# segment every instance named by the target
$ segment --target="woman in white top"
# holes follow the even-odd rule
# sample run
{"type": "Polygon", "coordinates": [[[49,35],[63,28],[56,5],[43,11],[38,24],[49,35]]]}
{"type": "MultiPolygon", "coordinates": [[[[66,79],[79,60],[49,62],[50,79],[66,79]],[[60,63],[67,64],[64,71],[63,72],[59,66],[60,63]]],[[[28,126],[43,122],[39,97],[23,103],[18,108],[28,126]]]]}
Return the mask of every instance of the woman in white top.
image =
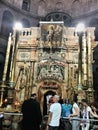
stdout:
{"type": "Polygon", "coordinates": [[[69,115],[69,118],[72,119],[72,130],[79,130],[80,128],[80,120],[79,122],[80,111],[79,107],[77,103],[77,95],[75,95],[73,99],[72,113],[72,114],[69,115]]]}
{"type": "Polygon", "coordinates": [[[98,115],[93,112],[90,106],[89,107],[86,99],[82,99],[83,108],[82,113],[83,120],[85,120],[84,126],[83,124],[82,126],[82,130],[89,130],[90,124],[90,120],[89,122],[90,115],[94,116],[94,117],[98,118],[98,115]]]}

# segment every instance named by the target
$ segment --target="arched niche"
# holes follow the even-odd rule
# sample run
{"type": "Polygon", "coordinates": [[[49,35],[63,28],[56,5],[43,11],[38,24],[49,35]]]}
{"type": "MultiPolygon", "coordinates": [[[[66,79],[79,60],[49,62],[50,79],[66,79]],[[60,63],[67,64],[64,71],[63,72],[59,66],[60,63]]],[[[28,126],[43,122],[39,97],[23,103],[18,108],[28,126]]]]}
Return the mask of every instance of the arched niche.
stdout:
{"type": "Polygon", "coordinates": [[[91,27],[95,27],[95,40],[98,41],[98,18],[96,18],[92,19],[89,23],[90,28],[91,27]]]}
{"type": "Polygon", "coordinates": [[[7,10],[5,11],[4,12],[2,18],[1,30],[1,34],[6,37],[8,37],[10,32],[12,32],[13,24],[13,16],[11,12],[7,10]]]}
{"type": "Polygon", "coordinates": [[[39,4],[38,7],[38,15],[40,16],[44,16],[46,12],[46,2],[44,0],[40,0],[38,4],[39,4]]]}
{"type": "Polygon", "coordinates": [[[31,0],[23,0],[22,7],[23,10],[29,11],[30,10],[30,6],[31,0]]]}
{"type": "Polygon", "coordinates": [[[71,10],[72,14],[76,16],[79,15],[79,14],[82,10],[81,6],[81,2],[78,0],[73,0],[71,7],[71,10]]]}

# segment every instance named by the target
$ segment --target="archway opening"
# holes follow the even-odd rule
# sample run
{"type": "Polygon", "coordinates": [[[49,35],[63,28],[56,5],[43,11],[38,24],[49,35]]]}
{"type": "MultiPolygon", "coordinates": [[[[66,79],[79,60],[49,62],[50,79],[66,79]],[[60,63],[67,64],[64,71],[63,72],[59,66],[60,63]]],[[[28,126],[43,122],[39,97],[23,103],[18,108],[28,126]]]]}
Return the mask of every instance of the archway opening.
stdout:
{"type": "Polygon", "coordinates": [[[45,93],[44,96],[43,109],[43,115],[47,115],[48,114],[48,110],[49,108],[48,107],[49,103],[49,99],[56,94],[56,93],[52,91],[49,91],[45,93]]]}

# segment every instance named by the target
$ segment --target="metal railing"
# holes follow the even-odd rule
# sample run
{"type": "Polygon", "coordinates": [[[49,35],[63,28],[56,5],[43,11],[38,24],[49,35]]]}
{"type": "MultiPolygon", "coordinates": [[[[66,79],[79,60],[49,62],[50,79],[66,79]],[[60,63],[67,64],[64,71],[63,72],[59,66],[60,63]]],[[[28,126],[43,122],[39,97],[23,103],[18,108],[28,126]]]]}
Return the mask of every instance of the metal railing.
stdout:
{"type": "MultiPolygon", "coordinates": [[[[90,123],[90,129],[88,130],[98,130],[98,125],[95,124],[96,121],[97,123],[98,124],[98,119],[88,119],[78,118],[74,118],[76,117],[71,118],[71,120],[67,117],[61,117],[60,123],[60,127],[59,130],[72,130],[72,124],[71,124],[73,120],[77,120],[81,123],[79,123],[80,126],[80,130],[81,130],[81,127],[84,125],[85,128],[85,123],[90,123]]],[[[45,130],[47,122],[48,116],[44,116],[43,118],[41,130],[45,130]]]]}
{"type": "Polygon", "coordinates": [[[22,119],[22,113],[15,113],[5,112],[7,113],[0,114],[0,130],[20,130],[20,123],[22,119]]]}
{"type": "MultiPolygon", "coordinates": [[[[0,114],[0,130],[20,130],[20,124],[22,117],[22,113],[11,113],[5,112],[7,113],[0,114]]],[[[98,130],[98,119],[92,119],[94,118],[90,119],[76,118],[73,117],[70,121],[68,117],[61,117],[60,124],[60,130],[70,130],[71,128],[71,121],[76,120],[80,121],[80,130],[81,130],[82,125],[85,125],[85,123],[90,123],[91,126],[92,124],[92,128],[89,129],[92,130],[90,129],[94,130],[98,130]],[[95,123],[96,121],[97,125],[95,123]]],[[[41,130],[45,130],[46,128],[47,121],[48,117],[48,115],[46,115],[45,117],[44,115],[41,126],[41,130]]]]}

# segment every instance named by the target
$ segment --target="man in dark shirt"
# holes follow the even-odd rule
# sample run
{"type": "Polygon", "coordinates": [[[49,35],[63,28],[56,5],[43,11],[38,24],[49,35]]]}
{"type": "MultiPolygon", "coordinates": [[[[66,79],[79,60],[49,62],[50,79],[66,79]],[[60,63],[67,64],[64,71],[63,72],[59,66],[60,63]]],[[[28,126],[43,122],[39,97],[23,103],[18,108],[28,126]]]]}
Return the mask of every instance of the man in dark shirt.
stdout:
{"type": "Polygon", "coordinates": [[[40,129],[40,125],[42,120],[41,110],[40,109],[40,105],[36,100],[36,93],[35,93],[31,94],[31,95],[30,99],[25,100],[22,105],[22,110],[21,110],[23,114],[23,118],[21,126],[21,130],[39,130],[40,129]]]}

